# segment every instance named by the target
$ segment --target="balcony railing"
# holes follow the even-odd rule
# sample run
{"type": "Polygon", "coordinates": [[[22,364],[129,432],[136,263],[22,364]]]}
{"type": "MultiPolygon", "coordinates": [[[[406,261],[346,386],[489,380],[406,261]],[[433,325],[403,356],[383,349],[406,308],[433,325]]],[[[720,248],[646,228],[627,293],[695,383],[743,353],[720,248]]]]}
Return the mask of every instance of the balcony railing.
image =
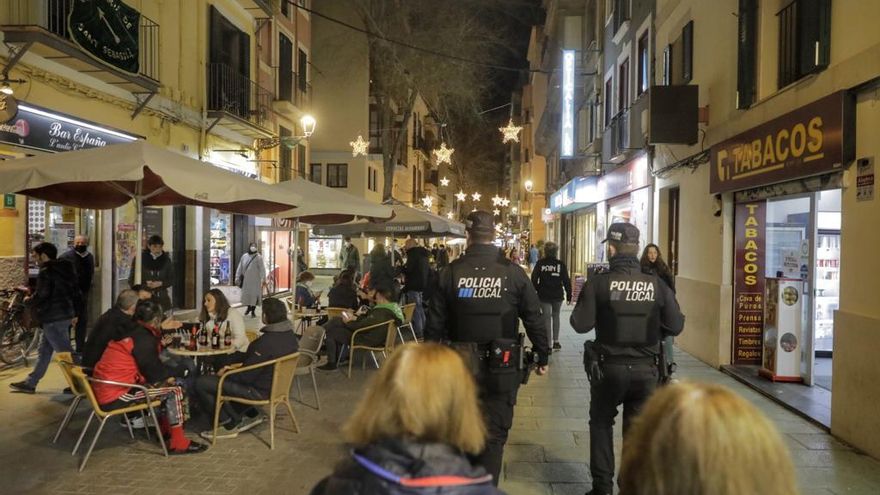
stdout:
{"type": "Polygon", "coordinates": [[[208,112],[223,112],[262,128],[266,127],[272,96],[270,92],[261,87],[257,83],[238,73],[236,69],[225,64],[211,63],[208,68],[208,112]]]}
{"type": "Polygon", "coordinates": [[[629,111],[622,111],[614,117],[608,127],[606,127],[603,140],[603,152],[607,160],[612,161],[616,158],[620,157],[630,148],[629,117],[629,111]]]}
{"type": "MultiPolygon", "coordinates": [[[[0,30],[6,32],[6,42],[18,42],[19,36],[9,34],[13,32],[31,31],[29,28],[38,28],[62,40],[72,43],[68,27],[68,19],[75,0],[5,0],[6,7],[5,12],[0,12],[0,30]]],[[[159,24],[140,14],[138,29],[138,74],[155,82],[159,82],[159,24]]],[[[93,63],[91,56],[83,53],[85,59],[93,63]]],[[[21,40],[21,42],[32,42],[36,40],[30,38],[21,40]]]]}

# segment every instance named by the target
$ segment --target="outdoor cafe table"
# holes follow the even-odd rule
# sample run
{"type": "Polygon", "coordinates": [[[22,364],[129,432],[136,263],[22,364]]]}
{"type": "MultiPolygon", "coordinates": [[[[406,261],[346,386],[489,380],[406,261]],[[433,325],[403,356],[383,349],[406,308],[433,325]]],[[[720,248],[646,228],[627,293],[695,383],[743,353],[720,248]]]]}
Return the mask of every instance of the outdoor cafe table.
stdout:
{"type": "Polygon", "coordinates": [[[172,354],[180,356],[191,357],[195,362],[198,370],[200,358],[223,355],[228,355],[235,352],[236,348],[232,346],[226,346],[215,349],[210,346],[203,346],[199,345],[196,350],[190,350],[185,347],[176,348],[171,346],[167,347],[167,350],[172,354]]]}
{"type": "Polygon", "coordinates": [[[297,309],[295,315],[299,323],[296,327],[295,333],[301,336],[306,328],[312,325],[312,322],[328,316],[328,312],[321,310],[322,311],[310,310],[305,310],[297,309]]]}

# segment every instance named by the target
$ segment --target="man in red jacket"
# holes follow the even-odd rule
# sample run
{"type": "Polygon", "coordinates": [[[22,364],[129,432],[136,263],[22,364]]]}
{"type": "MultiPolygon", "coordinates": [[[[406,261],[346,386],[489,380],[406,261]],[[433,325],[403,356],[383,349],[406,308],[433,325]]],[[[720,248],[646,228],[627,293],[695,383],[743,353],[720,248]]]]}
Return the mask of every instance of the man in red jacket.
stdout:
{"type": "MultiPolygon", "coordinates": [[[[133,318],[138,324],[130,333],[110,342],[93,370],[93,377],[102,380],[145,385],[149,388],[149,400],[161,399],[164,403],[167,414],[159,419],[163,434],[170,435],[169,454],[176,455],[203,452],[208,446],[189,440],[184,433],[184,424],[186,413],[185,398],[182,388],[174,384],[173,371],[160,361],[159,356],[162,347],[160,326],[163,316],[162,307],[151,301],[142,301],[137,304],[133,318]]],[[[93,382],[93,388],[97,400],[105,410],[121,409],[146,399],[144,392],[122,386],[93,382]]]]}

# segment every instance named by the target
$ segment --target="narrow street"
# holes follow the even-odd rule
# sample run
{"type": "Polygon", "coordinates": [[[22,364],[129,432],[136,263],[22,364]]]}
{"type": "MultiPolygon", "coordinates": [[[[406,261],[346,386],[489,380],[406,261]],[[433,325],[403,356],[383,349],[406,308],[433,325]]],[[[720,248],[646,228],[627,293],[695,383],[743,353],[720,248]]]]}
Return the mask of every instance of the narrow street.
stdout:
{"type": "MultiPolygon", "coordinates": [[[[147,441],[140,431],[132,441],[116,421],[109,422],[83,474],[77,472],[79,456],[69,455],[88,414],[84,405],[55,446],[50,442],[70,400],[60,392],[66,385],[54,364],[34,396],[9,393],[7,383],[22,378],[27,371],[21,368],[0,370],[0,460],[0,476],[5,494],[114,494],[124,492],[134,495],[173,494],[306,494],[346,453],[339,431],[374,371],[356,372],[350,381],[341,373],[323,373],[318,377],[322,409],[316,410],[307,382],[303,380],[306,405],[299,402],[293,406],[302,432],[293,434],[287,414],[280,414],[276,428],[276,450],[268,450],[268,428],[264,425],[233,439],[222,441],[202,455],[163,459],[155,442],[147,441]]],[[[550,376],[533,378],[519,394],[514,425],[507,448],[502,488],[510,495],[582,494],[589,489],[587,405],[589,400],[588,384],[581,365],[580,346],[584,337],[574,334],[566,322],[562,350],[554,356],[550,376]]],[[[880,489],[880,464],[837,441],[826,432],[709,366],[678,352],[679,378],[727,385],[752,402],[774,421],[791,449],[803,495],[854,494],[876,494],[880,489]]],[[[194,421],[187,426],[192,437],[207,426],[194,421]]]]}

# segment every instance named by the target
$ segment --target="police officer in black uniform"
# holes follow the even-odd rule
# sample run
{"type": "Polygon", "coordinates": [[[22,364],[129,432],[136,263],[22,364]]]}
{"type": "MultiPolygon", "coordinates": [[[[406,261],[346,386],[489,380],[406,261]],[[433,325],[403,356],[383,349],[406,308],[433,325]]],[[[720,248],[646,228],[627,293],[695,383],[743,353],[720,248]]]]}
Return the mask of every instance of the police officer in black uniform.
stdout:
{"type": "Polygon", "coordinates": [[[522,319],[537,360],[537,374],[542,375],[547,372],[550,351],[538,297],[524,270],[506,259],[492,243],[495,235],[493,214],[483,211],[475,211],[467,217],[468,248],[465,254],[443,270],[438,277],[438,288],[430,302],[425,335],[428,340],[448,343],[462,353],[474,373],[479,387],[481,403],[488,430],[488,438],[484,450],[475,460],[492,474],[496,485],[501,471],[503,451],[513,419],[513,411],[519,386],[526,371],[520,370],[516,364],[522,349],[517,343],[519,319],[522,319]]]}
{"type": "Polygon", "coordinates": [[[638,258],[639,229],[629,223],[614,223],[609,227],[607,239],[611,270],[592,277],[586,282],[570,320],[575,331],[584,334],[596,328],[596,339],[585,343],[584,363],[591,386],[590,419],[590,468],[593,481],[592,491],[588,495],[610,495],[613,490],[614,460],[612,427],[620,404],[624,405],[623,420],[624,433],[658,384],[660,342],[665,335],[678,335],[683,328],[684,320],[674,295],[667,285],[653,275],[642,272],[638,258]]]}

